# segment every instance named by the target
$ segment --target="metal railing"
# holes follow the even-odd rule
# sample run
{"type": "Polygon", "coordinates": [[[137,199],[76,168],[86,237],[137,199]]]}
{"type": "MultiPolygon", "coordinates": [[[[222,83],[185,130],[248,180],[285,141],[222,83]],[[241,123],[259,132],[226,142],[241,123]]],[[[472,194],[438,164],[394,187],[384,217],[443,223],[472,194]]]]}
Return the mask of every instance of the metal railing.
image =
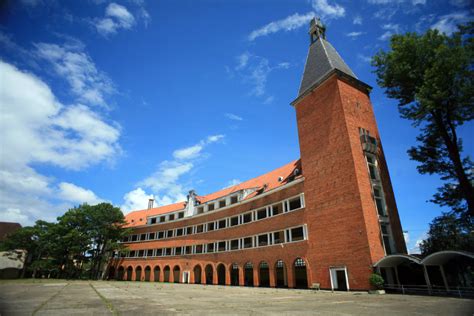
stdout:
{"type": "Polygon", "coordinates": [[[430,286],[426,285],[415,285],[393,284],[385,284],[384,288],[387,293],[398,293],[404,295],[409,294],[422,295],[445,296],[451,296],[463,298],[474,298],[474,287],[453,286],[449,286],[449,289],[443,286],[433,285],[430,286]]]}

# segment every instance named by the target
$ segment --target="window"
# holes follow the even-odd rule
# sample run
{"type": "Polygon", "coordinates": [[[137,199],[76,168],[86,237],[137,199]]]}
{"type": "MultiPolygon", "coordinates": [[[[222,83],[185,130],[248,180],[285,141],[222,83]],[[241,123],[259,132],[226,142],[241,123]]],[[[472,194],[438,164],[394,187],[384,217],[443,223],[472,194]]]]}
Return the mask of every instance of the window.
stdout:
{"type": "Polygon", "coordinates": [[[164,251],[164,256],[170,256],[171,254],[172,248],[165,248],[164,251]]]}
{"type": "Polygon", "coordinates": [[[178,228],[176,231],[176,236],[182,236],[184,231],[183,232],[183,228],[178,228]]]}
{"type": "Polygon", "coordinates": [[[208,244],[207,245],[207,252],[209,253],[213,253],[214,251],[214,243],[210,243],[208,244]]]}
{"type": "Polygon", "coordinates": [[[128,242],[129,238],[130,237],[127,236],[123,237],[122,242],[128,242]]]}
{"type": "Polygon", "coordinates": [[[235,226],[239,224],[239,217],[237,216],[233,217],[230,220],[230,226],[235,226]]]}
{"type": "Polygon", "coordinates": [[[199,225],[198,226],[197,224],[195,233],[202,233],[204,229],[204,225],[202,224],[199,225]]]}
{"type": "Polygon", "coordinates": [[[295,261],[294,266],[297,267],[302,267],[306,266],[306,264],[304,260],[300,258],[297,258],[295,261]]]}
{"type": "Polygon", "coordinates": [[[168,239],[169,238],[172,238],[173,236],[173,230],[168,230],[166,235],[168,239]]]}
{"type": "Polygon", "coordinates": [[[192,246],[186,246],[185,249],[185,254],[192,254],[192,246]]]}
{"type": "Polygon", "coordinates": [[[190,226],[186,228],[186,234],[189,235],[193,234],[193,226],[190,226]]]}
{"type": "Polygon", "coordinates": [[[133,235],[132,234],[131,239],[132,242],[137,241],[138,236],[137,235],[133,235]]]}
{"type": "Polygon", "coordinates": [[[195,248],[195,252],[196,254],[200,254],[203,253],[203,245],[196,245],[195,248]]]}
{"type": "Polygon", "coordinates": [[[224,220],[220,220],[219,223],[219,229],[227,228],[226,227],[226,219],[222,219],[224,220]]]}
{"type": "Polygon", "coordinates": [[[262,234],[264,235],[259,235],[258,238],[258,246],[264,246],[268,245],[268,235],[266,234],[262,234]]]}
{"type": "Polygon", "coordinates": [[[147,252],[147,256],[149,257],[153,256],[153,249],[148,249],[147,252]]]}
{"type": "Polygon", "coordinates": [[[287,210],[290,211],[295,210],[301,208],[301,201],[300,197],[299,197],[289,200],[288,205],[289,209],[287,210]]]}
{"type": "Polygon", "coordinates": [[[142,234],[141,233],[140,238],[141,241],[146,240],[146,234],[142,234]]]}
{"type": "Polygon", "coordinates": [[[161,231],[157,233],[157,239],[163,239],[164,237],[164,231],[161,231]]]}
{"type": "Polygon", "coordinates": [[[220,241],[222,242],[218,242],[218,251],[225,251],[226,249],[226,242],[224,241],[220,241]]]}
{"type": "Polygon", "coordinates": [[[253,237],[246,237],[248,238],[244,238],[243,241],[244,247],[242,248],[251,248],[253,247],[252,238],[253,237]]]}
{"type": "Polygon", "coordinates": [[[202,207],[198,207],[197,210],[197,214],[201,214],[204,213],[204,206],[200,206],[202,207]]]}
{"type": "Polygon", "coordinates": [[[170,218],[167,220],[172,221],[175,219],[175,214],[170,214],[169,217],[170,218]]]}
{"type": "Polygon", "coordinates": [[[181,255],[182,253],[182,247],[177,247],[175,250],[175,255],[181,255]]]}
{"type": "Polygon", "coordinates": [[[159,248],[161,249],[156,249],[156,256],[162,256],[163,254],[163,249],[159,248]]]}
{"type": "Polygon", "coordinates": [[[212,204],[208,204],[208,211],[212,211],[216,208],[215,207],[214,203],[210,203],[212,204]]]}
{"type": "Polygon", "coordinates": [[[389,255],[393,253],[391,245],[391,241],[389,229],[388,225],[382,224],[381,227],[382,235],[383,239],[383,243],[385,250],[386,254],[389,255]]]}
{"type": "Polygon", "coordinates": [[[252,213],[250,212],[243,215],[243,223],[248,223],[252,221],[252,213]]]}
{"type": "Polygon", "coordinates": [[[160,224],[161,223],[165,222],[166,218],[165,216],[161,216],[159,220],[160,224]]]}
{"type": "Polygon", "coordinates": [[[273,238],[274,244],[277,244],[284,243],[285,239],[284,238],[284,231],[280,231],[278,232],[273,232],[273,238]]]}
{"type": "Polygon", "coordinates": [[[230,204],[234,204],[238,203],[238,196],[232,196],[230,200],[230,204]]]}
{"type": "Polygon", "coordinates": [[[304,240],[304,232],[303,227],[299,227],[291,229],[291,241],[295,241],[304,240]]]}
{"type": "Polygon", "coordinates": [[[272,215],[274,216],[282,213],[282,205],[283,204],[279,203],[272,206],[272,215]]]}
{"type": "Polygon", "coordinates": [[[226,200],[220,200],[219,203],[219,208],[222,208],[226,206],[226,200]]]}
{"type": "Polygon", "coordinates": [[[375,181],[379,180],[379,176],[375,157],[370,155],[367,155],[366,157],[369,170],[369,172],[371,180],[375,180],[375,181]]]}
{"type": "Polygon", "coordinates": [[[138,253],[138,257],[143,257],[144,255],[144,250],[139,250],[138,253]]]}
{"type": "Polygon", "coordinates": [[[207,223],[207,231],[213,231],[215,228],[215,223],[213,222],[209,222],[211,223],[207,223]]]}
{"type": "Polygon", "coordinates": [[[261,209],[257,211],[257,220],[263,219],[267,217],[267,211],[264,207],[264,209],[261,209]]]}
{"type": "Polygon", "coordinates": [[[184,218],[184,212],[180,212],[177,214],[177,218],[179,219],[184,218]]]}
{"type": "Polygon", "coordinates": [[[155,233],[153,232],[151,233],[149,233],[149,240],[151,240],[155,239],[155,233]]]}
{"type": "Polygon", "coordinates": [[[151,223],[152,224],[156,224],[157,218],[151,218],[150,224],[151,223]]]}
{"type": "Polygon", "coordinates": [[[126,253],[122,252],[120,252],[120,258],[122,258],[126,257],[126,253]]]}
{"type": "Polygon", "coordinates": [[[237,239],[233,240],[231,240],[230,245],[231,250],[238,250],[239,248],[239,240],[237,239]]]}
{"type": "Polygon", "coordinates": [[[130,250],[129,257],[135,257],[136,252],[133,250],[131,252],[130,250]]]}
{"type": "Polygon", "coordinates": [[[373,188],[374,192],[374,196],[376,204],[378,214],[381,216],[385,216],[386,215],[384,203],[384,200],[382,192],[381,187],[376,186],[373,188]]]}

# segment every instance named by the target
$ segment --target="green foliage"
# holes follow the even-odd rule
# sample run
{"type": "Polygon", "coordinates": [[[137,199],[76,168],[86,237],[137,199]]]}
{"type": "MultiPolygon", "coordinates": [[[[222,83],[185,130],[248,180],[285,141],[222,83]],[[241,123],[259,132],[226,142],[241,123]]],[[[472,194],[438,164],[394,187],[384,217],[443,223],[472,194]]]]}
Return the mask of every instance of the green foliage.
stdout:
{"type": "Polygon", "coordinates": [[[384,285],[384,280],[382,276],[376,273],[372,273],[369,278],[369,281],[371,285],[377,289],[383,289],[384,285]]]}
{"type": "Polygon", "coordinates": [[[386,94],[390,97],[398,100],[398,106],[401,117],[411,120],[415,126],[421,128],[421,134],[417,137],[418,145],[411,148],[408,152],[412,159],[419,162],[418,171],[422,174],[438,174],[445,183],[433,197],[432,202],[443,206],[447,206],[459,214],[472,217],[474,213],[474,191],[473,186],[474,176],[471,171],[474,165],[468,156],[462,157],[462,141],[457,134],[457,127],[474,118],[474,21],[464,26],[460,26],[459,31],[450,36],[440,33],[436,30],[429,30],[423,35],[412,33],[391,36],[391,50],[387,52],[381,51],[374,56],[372,63],[376,70],[378,84],[385,89],[386,94]]]}
{"type": "Polygon", "coordinates": [[[472,220],[466,220],[465,218],[457,216],[455,213],[444,213],[444,214],[434,219],[430,225],[428,236],[420,245],[421,253],[425,256],[438,251],[449,250],[461,250],[474,252],[474,224],[472,220]]]}
{"type": "Polygon", "coordinates": [[[101,277],[100,272],[104,265],[109,259],[112,252],[120,250],[122,246],[117,242],[131,232],[123,227],[125,223],[124,217],[120,209],[108,203],[103,203],[93,206],[85,204],[69,210],[63,215],[59,217],[56,224],[38,220],[33,227],[25,227],[18,230],[8,237],[0,246],[4,250],[25,249],[28,253],[29,270],[33,276],[52,275],[60,277],[77,278],[84,276],[84,268],[86,268],[89,278],[97,279],[101,277]]]}

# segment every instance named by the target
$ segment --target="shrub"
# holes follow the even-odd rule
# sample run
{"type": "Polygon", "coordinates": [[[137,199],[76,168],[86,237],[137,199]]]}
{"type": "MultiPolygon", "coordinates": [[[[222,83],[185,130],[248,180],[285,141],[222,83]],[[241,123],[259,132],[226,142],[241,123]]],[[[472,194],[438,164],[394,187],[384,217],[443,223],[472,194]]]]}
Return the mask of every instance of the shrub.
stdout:
{"type": "Polygon", "coordinates": [[[382,276],[376,273],[373,273],[369,278],[369,283],[377,289],[383,289],[384,284],[384,280],[382,276]]]}

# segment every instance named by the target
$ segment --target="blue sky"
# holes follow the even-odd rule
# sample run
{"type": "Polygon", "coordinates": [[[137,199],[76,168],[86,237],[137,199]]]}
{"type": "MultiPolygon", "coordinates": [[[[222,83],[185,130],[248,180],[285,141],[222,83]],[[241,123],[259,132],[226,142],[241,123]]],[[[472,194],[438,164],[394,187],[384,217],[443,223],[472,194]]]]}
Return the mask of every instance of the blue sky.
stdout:
{"type": "MultiPolygon", "coordinates": [[[[419,176],[415,163],[409,160],[406,151],[414,143],[417,132],[408,122],[399,118],[395,102],[387,98],[376,84],[369,58],[380,49],[386,49],[390,35],[397,32],[418,31],[435,28],[447,33],[453,32],[456,24],[472,19],[472,1],[403,0],[223,1],[68,1],[24,0],[5,2],[0,9],[0,135],[0,220],[31,224],[38,219],[53,220],[69,208],[83,202],[93,203],[108,201],[122,207],[123,212],[146,207],[148,197],[154,196],[158,203],[165,204],[183,199],[188,190],[194,189],[200,194],[206,194],[267,172],[299,157],[299,150],[294,109],[288,104],[296,97],[309,44],[307,31],[310,18],[317,14],[327,25],[327,37],[359,78],[374,87],[371,96],[391,174],[403,227],[409,233],[408,248],[413,248],[426,231],[430,221],[442,211],[438,206],[426,202],[440,183],[437,177],[419,176]]],[[[466,154],[474,153],[473,125],[469,124],[461,128],[466,154]]]]}

